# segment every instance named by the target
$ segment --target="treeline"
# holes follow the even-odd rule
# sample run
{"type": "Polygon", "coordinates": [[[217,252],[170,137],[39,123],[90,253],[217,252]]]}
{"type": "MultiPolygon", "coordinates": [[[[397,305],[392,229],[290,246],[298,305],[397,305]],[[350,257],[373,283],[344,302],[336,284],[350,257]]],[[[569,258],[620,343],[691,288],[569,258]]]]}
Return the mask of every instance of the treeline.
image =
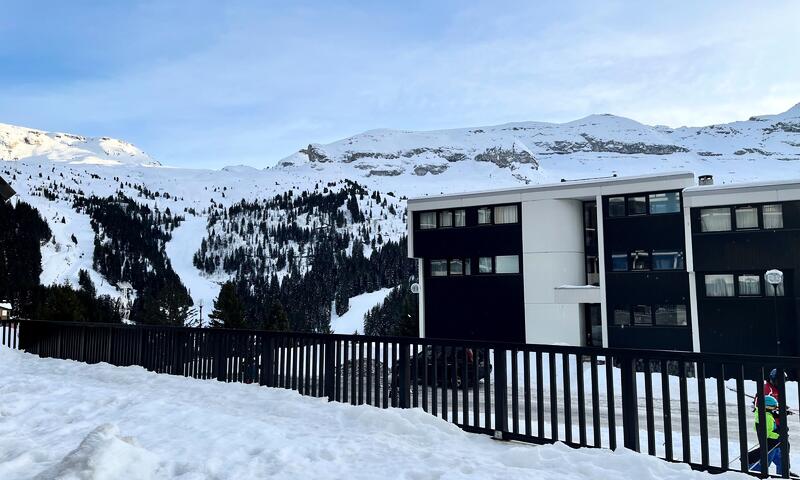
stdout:
{"type": "Polygon", "coordinates": [[[75,197],[72,208],[88,215],[94,234],[93,267],[113,284],[128,282],[137,293],[130,311],[130,320],[139,323],[175,325],[191,324],[192,300],[179,277],[172,268],[165,250],[166,244],[171,238],[171,233],[183,220],[182,216],[172,214],[169,208],[162,211],[138,203],[118,192],[116,196],[104,197],[75,197]]]}
{"type": "Polygon", "coordinates": [[[12,315],[16,318],[26,318],[61,321],[100,322],[121,322],[118,302],[108,296],[98,296],[95,288],[86,272],[82,270],[79,275],[79,286],[77,290],[69,285],[40,286],[40,276],[42,272],[41,246],[51,238],[52,234],[48,225],[36,209],[20,200],[15,206],[10,203],[0,203],[0,301],[9,301],[12,305],[12,315]]]}
{"type": "MultiPolygon", "coordinates": [[[[350,180],[338,184],[316,185],[313,191],[289,191],[266,200],[244,201],[212,211],[208,221],[208,234],[193,258],[195,266],[209,274],[232,274],[230,285],[222,292],[227,299],[221,305],[238,305],[233,314],[226,316],[238,328],[277,328],[275,318],[285,314],[288,329],[299,331],[329,332],[331,314],[343,315],[349,308],[348,299],[360,294],[403,284],[415,273],[415,263],[407,258],[406,239],[390,240],[383,237],[383,228],[398,221],[395,195],[370,191],[350,180]],[[236,302],[229,301],[235,295],[236,302]]],[[[226,320],[220,319],[214,323],[223,327],[226,320]]]]}

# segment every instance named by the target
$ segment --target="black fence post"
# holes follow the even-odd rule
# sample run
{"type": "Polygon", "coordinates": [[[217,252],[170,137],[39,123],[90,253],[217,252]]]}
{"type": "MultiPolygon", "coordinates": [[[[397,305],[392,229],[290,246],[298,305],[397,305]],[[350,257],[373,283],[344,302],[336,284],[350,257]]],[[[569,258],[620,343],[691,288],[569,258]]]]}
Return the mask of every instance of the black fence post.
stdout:
{"type": "Polygon", "coordinates": [[[404,341],[398,344],[399,348],[399,366],[398,370],[399,374],[399,379],[398,386],[399,390],[398,394],[399,406],[401,408],[409,408],[410,404],[410,364],[409,350],[410,344],[404,341]]]}
{"type": "Polygon", "coordinates": [[[782,478],[790,478],[789,445],[788,437],[787,400],[786,384],[783,368],[776,368],[779,397],[782,403],[779,404],[779,424],[781,463],[781,474],[782,478]]]}
{"type": "Polygon", "coordinates": [[[635,359],[625,357],[620,359],[621,363],[620,375],[621,379],[622,410],[623,422],[623,430],[624,444],[625,448],[638,452],[640,450],[639,437],[638,401],[637,394],[635,359]]]}
{"type": "Polygon", "coordinates": [[[223,332],[216,331],[214,337],[214,342],[215,346],[214,353],[214,366],[216,377],[218,381],[226,381],[226,362],[224,358],[225,354],[223,347],[223,332]]]}
{"type": "Polygon", "coordinates": [[[335,401],[335,383],[334,383],[336,374],[335,369],[335,341],[331,340],[327,340],[324,344],[325,345],[324,360],[324,393],[330,402],[335,401]]]}
{"type": "Polygon", "coordinates": [[[273,360],[274,356],[273,343],[273,337],[269,335],[262,336],[261,361],[262,371],[261,369],[260,385],[269,387],[273,387],[273,373],[274,365],[273,360]]]}
{"type": "Polygon", "coordinates": [[[507,373],[506,350],[495,347],[493,351],[494,363],[494,399],[495,415],[494,438],[502,440],[505,434],[508,430],[508,409],[507,386],[507,373]]]}

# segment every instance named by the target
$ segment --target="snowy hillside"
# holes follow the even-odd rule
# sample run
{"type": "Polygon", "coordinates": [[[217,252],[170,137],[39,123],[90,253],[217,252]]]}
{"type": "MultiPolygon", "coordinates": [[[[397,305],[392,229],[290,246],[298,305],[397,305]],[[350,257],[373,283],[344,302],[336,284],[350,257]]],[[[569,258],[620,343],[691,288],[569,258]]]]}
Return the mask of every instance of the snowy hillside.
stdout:
{"type": "MultiPolygon", "coordinates": [[[[95,241],[109,242],[101,232],[106,228],[75,206],[78,199],[94,196],[110,204],[142,204],[160,216],[168,210],[177,218],[150,256],[162,255],[164,272],[173,272],[183,282],[197,309],[202,300],[206,317],[222,282],[244,272],[260,271],[283,278],[292,265],[278,268],[278,257],[297,254],[296,272],[306,272],[308,252],[317,252],[320,241],[335,245],[350,256],[354,239],[359,239],[368,258],[376,240],[397,242],[403,238],[406,197],[542,183],[615,174],[620,176],[684,170],[714,175],[716,183],[800,178],[800,103],[782,114],[758,116],[732,123],[702,127],[647,126],[630,119],[609,115],[595,115],[563,124],[533,122],[426,132],[373,130],[326,145],[312,144],[267,169],[231,165],[218,171],[165,167],[132,145],[119,140],[53,133],[0,124],[0,172],[18,192],[20,199],[38,209],[54,234],[42,247],[43,263],[42,284],[77,284],[79,270],[87,269],[99,293],[122,296],[122,285],[106,276],[109,266],[97,267],[95,241]],[[325,213],[312,204],[294,204],[295,212],[288,216],[276,210],[276,196],[298,199],[341,193],[347,180],[355,182],[365,193],[347,197],[351,203],[325,213]],[[320,228],[338,217],[344,218],[334,233],[320,228]],[[236,208],[243,200],[249,204],[247,212],[236,208]],[[291,228],[290,234],[275,229],[279,225],[291,228]],[[252,267],[241,260],[257,258],[252,267]],[[283,244],[276,243],[276,235],[285,239],[283,244]],[[318,233],[303,235],[302,229],[318,233]]],[[[396,285],[371,284],[370,288],[384,288],[396,285]]],[[[367,292],[352,291],[352,298],[367,292]]]]}

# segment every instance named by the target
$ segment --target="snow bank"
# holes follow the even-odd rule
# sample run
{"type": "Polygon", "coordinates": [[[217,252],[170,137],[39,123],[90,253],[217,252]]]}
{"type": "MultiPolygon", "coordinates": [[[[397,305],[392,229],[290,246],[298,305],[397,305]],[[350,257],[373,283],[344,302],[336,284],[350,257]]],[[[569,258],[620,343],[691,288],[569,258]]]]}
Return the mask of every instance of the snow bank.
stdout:
{"type": "Polygon", "coordinates": [[[152,453],[137,446],[134,439],[120,436],[118,428],[112,424],[104,424],[89,433],[76,449],[67,454],[63,459],[37,476],[37,480],[83,479],[90,480],[115,480],[123,478],[150,479],[160,478],[163,472],[159,472],[157,457],[152,453]]]}
{"type": "MultiPolygon", "coordinates": [[[[60,479],[163,478],[195,479],[332,478],[550,479],[563,478],[588,479],[646,478],[679,479],[706,478],[705,474],[691,471],[689,467],[626,451],[574,450],[562,445],[536,447],[524,444],[496,442],[485,436],[465,433],[456,427],[419,410],[382,410],[367,406],[350,406],[302,396],[290,391],[240,384],[231,384],[150,373],[138,367],[116,367],[40,358],[0,347],[0,363],[5,367],[0,382],[0,479],[60,479]]],[[[733,473],[714,478],[747,478],[733,473]]]]}

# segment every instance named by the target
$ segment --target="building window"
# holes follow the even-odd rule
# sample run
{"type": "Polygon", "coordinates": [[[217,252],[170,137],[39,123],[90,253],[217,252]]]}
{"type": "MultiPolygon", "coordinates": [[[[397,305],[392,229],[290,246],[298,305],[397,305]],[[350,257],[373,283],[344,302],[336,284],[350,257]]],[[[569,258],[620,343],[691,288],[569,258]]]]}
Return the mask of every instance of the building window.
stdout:
{"type": "Polygon", "coordinates": [[[466,258],[464,261],[464,274],[467,275],[471,275],[471,260],[470,258],[466,258]]]}
{"type": "Polygon", "coordinates": [[[682,270],[685,268],[684,255],[682,251],[653,251],[652,268],[654,270],[682,270]]]}
{"type": "Polygon", "coordinates": [[[783,228],[782,204],[771,204],[769,205],[763,205],[762,210],[763,229],[774,229],[783,228]]]}
{"type": "Polygon", "coordinates": [[[760,277],[757,275],[739,275],[738,280],[739,296],[761,296],[760,277]]]}
{"type": "Polygon", "coordinates": [[[735,209],[736,221],[736,229],[758,229],[758,212],[756,207],[746,206],[744,207],[738,207],[735,209]]]}
{"type": "MultiPolygon", "coordinates": [[[[775,286],[774,286],[768,282],[765,282],[765,292],[768,297],[775,296],[775,286]]],[[[777,296],[781,297],[785,295],[784,288],[784,282],[782,282],[777,285],[777,296]]]]}
{"type": "Polygon", "coordinates": [[[711,297],[730,297],[734,296],[733,274],[709,274],[704,277],[705,284],[706,296],[711,297]]]}
{"type": "Polygon", "coordinates": [[[494,224],[503,224],[518,223],[518,209],[516,205],[512,205],[510,206],[498,206],[494,208],[494,224]]]}
{"type": "Polygon", "coordinates": [[[439,214],[439,222],[438,227],[453,227],[453,215],[452,211],[440,211],[439,214]]]}
{"type": "Polygon", "coordinates": [[[479,257],[478,262],[478,273],[484,274],[485,273],[493,273],[492,262],[492,257],[479,257]]]}
{"type": "Polygon", "coordinates": [[[642,195],[643,196],[634,196],[628,197],[627,202],[627,215],[645,215],[647,212],[647,204],[646,197],[642,195]]]}
{"type": "Polygon", "coordinates": [[[459,210],[455,210],[454,215],[454,226],[457,227],[464,227],[466,224],[465,220],[466,218],[465,210],[461,209],[459,210]]]}
{"type": "Polygon", "coordinates": [[[625,205],[625,197],[610,197],[608,200],[608,217],[621,217],[625,216],[626,212],[625,205]]]}
{"type": "Polygon", "coordinates": [[[669,192],[665,193],[657,193],[649,195],[649,210],[650,214],[656,214],[675,213],[680,212],[680,194],[677,192],[669,192]]]}
{"type": "Polygon", "coordinates": [[[499,274],[504,273],[508,274],[519,273],[519,259],[518,255],[506,255],[502,256],[495,256],[495,272],[499,274]]]}
{"type": "Polygon", "coordinates": [[[701,232],[731,231],[731,215],[730,208],[725,207],[723,208],[705,208],[700,210],[701,232]]]}
{"type": "Polygon", "coordinates": [[[448,261],[443,259],[438,259],[436,260],[431,260],[430,262],[431,272],[431,276],[447,276],[448,272],[448,261]]]}
{"type": "Polygon", "coordinates": [[[451,259],[450,262],[450,275],[463,275],[463,260],[459,259],[451,259]]]}
{"type": "Polygon", "coordinates": [[[613,311],[613,324],[616,326],[628,326],[631,324],[631,320],[630,309],[626,306],[616,306],[613,311]]]}
{"type": "Polygon", "coordinates": [[[655,325],[660,326],[688,326],[687,314],[687,310],[685,305],[659,305],[655,307],[655,325]]]}
{"type": "Polygon", "coordinates": [[[488,207],[482,207],[477,210],[478,216],[478,224],[492,224],[492,214],[491,216],[492,210],[488,207]]]}
{"type": "Polygon", "coordinates": [[[599,285],[599,261],[597,256],[588,255],[586,258],[586,274],[587,278],[586,280],[588,285],[599,285]]]}
{"type": "Polygon", "coordinates": [[[436,223],[436,212],[421,212],[420,215],[420,229],[435,229],[437,224],[436,223]]]}
{"type": "Polygon", "coordinates": [[[617,254],[612,254],[611,259],[612,260],[611,267],[612,271],[628,271],[628,255],[623,253],[615,253],[617,254]]]}
{"type": "Polygon", "coordinates": [[[646,270],[650,270],[650,257],[649,252],[642,250],[636,250],[630,253],[631,259],[631,270],[638,271],[646,270]]]}
{"type": "Polygon", "coordinates": [[[634,325],[651,325],[653,324],[651,307],[648,305],[634,305],[632,309],[633,313],[634,325]]]}

